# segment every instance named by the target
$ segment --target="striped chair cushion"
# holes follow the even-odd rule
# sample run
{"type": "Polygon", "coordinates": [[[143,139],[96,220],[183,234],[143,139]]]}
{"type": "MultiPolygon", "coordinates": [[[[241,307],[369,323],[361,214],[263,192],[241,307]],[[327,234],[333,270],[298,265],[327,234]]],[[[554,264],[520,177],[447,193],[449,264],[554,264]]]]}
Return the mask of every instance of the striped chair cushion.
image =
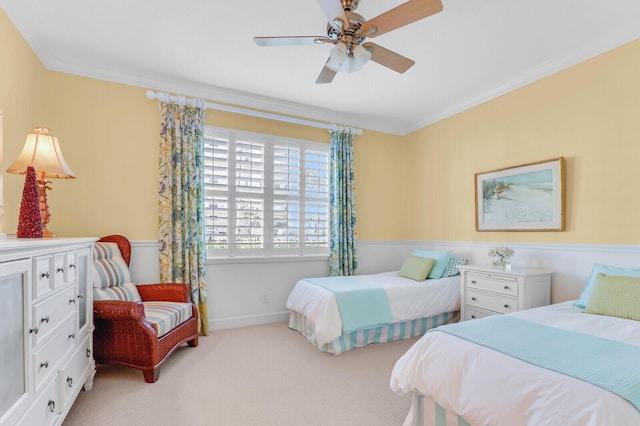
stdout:
{"type": "Polygon", "coordinates": [[[122,285],[105,288],[93,288],[93,300],[111,300],[134,301],[142,301],[141,297],[136,287],[133,283],[127,283],[122,285]]]}
{"type": "Polygon", "coordinates": [[[93,252],[93,276],[94,300],[116,300],[141,301],[141,298],[135,286],[132,282],[128,266],[122,256],[117,244],[108,242],[95,242],[93,252]]]}
{"type": "Polygon", "coordinates": [[[162,336],[187,320],[192,317],[192,312],[191,303],[150,301],[152,302],[143,302],[145,310],[145,317],[158,334],[158,338],[162,336]]]}

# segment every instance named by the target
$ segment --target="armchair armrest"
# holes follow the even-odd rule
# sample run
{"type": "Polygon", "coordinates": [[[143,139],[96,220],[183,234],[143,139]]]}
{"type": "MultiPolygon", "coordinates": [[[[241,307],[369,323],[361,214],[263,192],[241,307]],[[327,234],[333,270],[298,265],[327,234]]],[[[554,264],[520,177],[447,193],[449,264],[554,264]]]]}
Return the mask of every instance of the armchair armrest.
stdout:
{"type": "Polygon", "coordinates": [[[114,300],[93,301],[94,323],[103,323],[102,332],[109,333],[113,336],[117,336],[123,341],[129,341],[134,342],[138,337],[143,338],[149,342],[157,340],[157,332],[149,323],[146,318],[144,307],[142,302],[138,302],[114,300]]]}
{"type": "Polygon", "coordinates": [[[136,285],[139,293],[143,301],[155,301],[186,302],[190,302],[190,289],[188,284],[182,283],[160,283],[158,284],[146,284],[136,285]]]}
{"type": "Polygon", "coordinates": [[[145,314],[144,307],[141,302],[135,302],[115,300],[105,300],[97,301],[97,300],[93,302],[94,314],[94,319],[105,320],[136,320],[140,321],[145,318],[145,314]]]}

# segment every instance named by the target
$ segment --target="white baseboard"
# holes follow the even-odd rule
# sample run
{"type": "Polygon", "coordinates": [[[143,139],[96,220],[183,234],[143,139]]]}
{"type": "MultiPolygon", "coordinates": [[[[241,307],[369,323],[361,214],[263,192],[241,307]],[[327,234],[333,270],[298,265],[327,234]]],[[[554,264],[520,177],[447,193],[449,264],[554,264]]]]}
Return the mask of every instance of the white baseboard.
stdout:
{"type": "Polygon", "coordinates": [[[281,312],[266,314],[250,315],[246,316],[225,318],[209,320],[209,326],[210,330],[217,330],[261,325],[278,322],[288,322],[289,316],[289,311],[281,312]]]}

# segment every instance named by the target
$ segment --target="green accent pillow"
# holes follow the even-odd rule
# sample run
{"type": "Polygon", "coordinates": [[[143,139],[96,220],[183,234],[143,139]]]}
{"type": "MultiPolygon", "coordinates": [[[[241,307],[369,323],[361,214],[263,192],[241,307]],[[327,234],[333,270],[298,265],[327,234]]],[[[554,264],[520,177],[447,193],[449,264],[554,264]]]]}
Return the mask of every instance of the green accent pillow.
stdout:
{"type": "Polygon", "coordinates": [[[410,255],[403,264],[401,269],[399,273],[400,276],[411,279],[417,281],[425,281],[429,273],[435,262],[434,258],[426,258],[410,255]]]}
{"type": "Polygon", "coordinates": [[[432,251],[417,249],[417,248],[413,250],[412,255],[425,258],[431,258],[435,260],[434,265],[428,274],[428,278],[435,279],[442,278],[444,272],[448,264],[451,254],[450,252],[446,251],[432,251]]]}
{"type": "Polygon", "coordinates": [[[589,278],[580,296],[579,300],[574,303],[574,306],[584,309],[591,295],[596,278],[599,273],[610,275],[636,277],[640,277],[640,269],[634,268],[626,268],[600,264],[594,264],[589,278]]]}
{"type": "Polygon", "coordinates": [[[640,321],[640,278],[636,277],[609,275],[599,273],[596,277],[591,295],[588,301],[584,312],[588,313],[604,315],[640,321]]]}

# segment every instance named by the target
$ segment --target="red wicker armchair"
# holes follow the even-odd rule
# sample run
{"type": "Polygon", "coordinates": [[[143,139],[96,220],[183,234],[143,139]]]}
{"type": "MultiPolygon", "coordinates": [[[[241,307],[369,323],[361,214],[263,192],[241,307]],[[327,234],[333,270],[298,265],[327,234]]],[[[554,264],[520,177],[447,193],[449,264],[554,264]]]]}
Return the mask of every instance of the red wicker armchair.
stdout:
{"type": "MultiPolygon", "coordinates": [[[[191,304],[192,316],[159,338],[158,333],[147,320],[143,303],[118,300],[94,300],[94,356],[97,364],[117,364],[141,370],[147,383],[154,383],[158,379],[160,365],[176,348],[186,342],[191,347],[196,347],[198,343],[198,313],[195,305],[191,304]]],[[[188,284],[176,283],[136,285],[136,287],[143,301],[190,302],[190,290],[188,284]]],[[[130,242],[120,235],[110,235],[99,240],[99,242],[116,242],[124,260],[129,266],[131,252],[130,242]]]]}

